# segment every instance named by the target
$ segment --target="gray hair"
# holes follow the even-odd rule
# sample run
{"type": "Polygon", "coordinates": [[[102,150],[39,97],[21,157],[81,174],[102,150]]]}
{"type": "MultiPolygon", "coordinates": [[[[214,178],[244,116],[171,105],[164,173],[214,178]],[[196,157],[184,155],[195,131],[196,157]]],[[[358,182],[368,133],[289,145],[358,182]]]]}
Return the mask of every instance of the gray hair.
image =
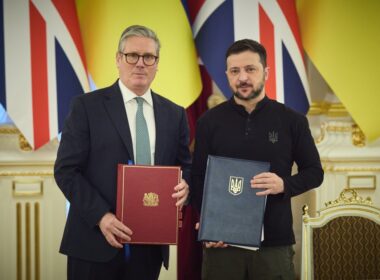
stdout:
{"type": "Polygon", "coordinates": [[[160,42],[155,32],[147,27],[139,25],[132,25],[125,29],[122,34],[119,41],[118,47],[118,51],[122,53],[124,50],[125,43],[128,38],[133,36],[149,38],[154,40],[156,44],[156,48],[157,56],[159,55],[160,47],[160,42]]]}

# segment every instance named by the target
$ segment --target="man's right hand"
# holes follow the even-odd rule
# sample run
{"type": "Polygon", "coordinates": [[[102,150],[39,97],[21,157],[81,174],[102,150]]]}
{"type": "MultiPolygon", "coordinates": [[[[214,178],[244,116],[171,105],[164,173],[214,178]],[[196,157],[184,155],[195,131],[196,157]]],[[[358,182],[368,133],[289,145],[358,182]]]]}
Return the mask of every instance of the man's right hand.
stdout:
{"type": "Polygon", "coordinates": [[[204,246],[207,248],[224,248],[228,247],[228,244],[226,244],[222,241],[218,241],[220,242],[204,242],[204,246]]]}
{"type": "Polygon", "coordinates": [[[130,241],[131,240],[131,236],[133,233],[130,229],[117,219],[115,215],[109,212],[108,211],[101,219],[99,223],[99,226],[102,232],[108,243],[112,246],[116,248],[122,248],[123,244],[118,241],[117,237],[122,239],[126,241],[130,241]]]}
{"type": "MultiPolygon", "coordinates": [[[[204,246],[207,248],[224,248],[228,247],[228,245],[221,241],[217,242],[203,242],[204,246]]],[[[195,226],[195,229],[198,230],[199,230],[200,226],[200,224],[198,221],[195,226]]]]}

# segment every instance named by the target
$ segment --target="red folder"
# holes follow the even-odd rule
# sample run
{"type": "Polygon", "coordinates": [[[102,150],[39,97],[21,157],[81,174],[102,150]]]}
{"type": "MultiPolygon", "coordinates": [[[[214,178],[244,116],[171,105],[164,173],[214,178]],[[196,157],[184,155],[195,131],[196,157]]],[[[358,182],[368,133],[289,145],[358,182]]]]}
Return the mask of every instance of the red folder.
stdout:
{"type": "Polygon", "coordinates": [[[178,210],[175,205],[176,201],[172,196],[175,186],[180,182],[181,176],[181,172],[180,167],[168,166],[154,166],[128,165],[118,164],[118,171],[117,200],[117,208],[116,217],[133,231],[132,240],[127,243],[138,244],[177,244],[178,230],[178,210]]]}

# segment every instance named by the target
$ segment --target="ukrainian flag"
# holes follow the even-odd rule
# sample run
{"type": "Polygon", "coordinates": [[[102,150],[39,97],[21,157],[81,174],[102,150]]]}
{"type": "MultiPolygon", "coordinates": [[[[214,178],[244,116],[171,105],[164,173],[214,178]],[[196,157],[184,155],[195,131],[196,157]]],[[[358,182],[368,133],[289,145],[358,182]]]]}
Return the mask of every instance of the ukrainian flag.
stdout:
{"type": "Polygon", "coordinates": [[[372,0],[349,0],[345,1],[331,0],[320,0],[316,1],[304,0],[298,0],[298,8],[303,44],[306,51],[318,70],[346,108],[369,140],[373,140],[380,137],[379,113],[380,97],[380,72],[379,68],[380,62],[380,1],[372,0]]]}
{"type": "Polygon", "coordinates": [[[105,87],[115,82],[118,74],[115,62],[118,40],[123,30],[127,27],[135,24],[144,25],[154,30],[161,41],[160,60],[156,77],[152,85],[153,90],[185,108],[192,104],[200,94],[202,86],[194,43],[190,26],[183,7],[179,0],[167,0],[163,1],[151,0],[115,0],[111,1],[93,0],[77,0],[77,7],[88,70],[91,79],[97,88],[105,87]]]}

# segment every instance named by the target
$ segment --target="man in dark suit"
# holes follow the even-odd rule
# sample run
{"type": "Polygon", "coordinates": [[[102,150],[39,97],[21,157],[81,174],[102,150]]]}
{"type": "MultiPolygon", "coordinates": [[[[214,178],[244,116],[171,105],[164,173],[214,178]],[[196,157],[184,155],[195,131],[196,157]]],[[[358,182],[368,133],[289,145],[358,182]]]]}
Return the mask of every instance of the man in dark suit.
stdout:
{"type": "Polygon", "coordinates": [[[71,204],[61,245],[60,252],[68,256],[68,279],[158,279],[162,263],[168,268],[168,246],[150,245],[129,245],[130,254],[127,258],[124,254],[123,245],[116,238],[121,238],[128,241],[133,239],[133,230],[119,221],[114,214],[116,208],[117,164],[131,161],[139,163],[135,155],[139,153],[139,145],[145,141],[149,147],[148,164],[161,165],[181,165],[183,172],[183,178],[180,184],[173,186],[173,203],[181,207],[188,198],[189,187],[186,181],[189,177],[191,159],[188,147],[189,135],[185,109],[151,91],[150,86],[155,76],[159,59],[160,43],[155,33],[148,28],[141,26],[130,26],[122,33],[116,56],[116,62],[119,73],[119,80],[109,87],[76,97],[73,102],[63,130],[55,167],[55,178],[58,185],[71,204]],[[144,139],[136,141],[138,130],[142,125],[136,114],[142,108],[145,129],[148,133],[144,139]]]}

